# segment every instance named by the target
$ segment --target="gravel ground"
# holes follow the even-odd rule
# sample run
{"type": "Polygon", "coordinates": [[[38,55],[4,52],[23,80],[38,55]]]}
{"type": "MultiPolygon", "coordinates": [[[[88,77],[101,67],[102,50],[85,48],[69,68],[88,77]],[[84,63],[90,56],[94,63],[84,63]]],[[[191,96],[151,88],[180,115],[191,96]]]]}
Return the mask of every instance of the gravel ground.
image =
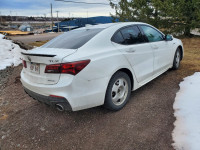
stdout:
{"type": "Polygon", "coordinates": [[[133,92],[132,93],[130,101],[121,111],[115,112],[108,111],[101,107],[98,107],[76,112],[60,112],[30,98],[23,90],[20,80],[20,73],[22,66],[8,68],[0,73],[0,150],[10,150],[17,149],[21,150],[26,149],[38,149],[47,150],[51,149],[66,150],[80,149],[85,150],[137,150],[170,150],[174,148],[171,146],[172,140],[171,134],[174,127],[173,124],[175,120],[173,113],[173,107],[174,99],[179,88],[179,84],[183,78],[192,74],[200,70],[199,58],[200,52],[199,38],[195,38],[191,39],[183,39],[185,47],[185,57],[179,70],[175,71],[170,70],[141,88],[133,92]]]}
{"type": "Polygon", "coordinates": [[[79,149],[92,150],[97,149],[122,150],[128,150],[132,149],[137,150],[143,150],[147,149],[158,150],[160,149],[165,150],[173,149],[171,145],[172,141],[171,137],[171,133],[174,127],[173,123],[175,119],[173,116],[173,110],[172,106],[174,101],[175,95],[179,88],[178,84],[187,73],[183,74],[181,73],[182,69],[175,71],[168,71],[159,77],[143,87],[132,93],[131,99],[123,110],[116,112],[111,112],[101,107],[98,107],[76,112],[60,112],[50,107],[36,101],[32,99],[23,91],[19,76],[22,66],[14,68],[13,72],[9,77],[5,88],[1,91],[0,102],[0,110],[1,114],[0,119],[0,146],[2,150],[21,149],[70,149],[79,149]]]}
{"type": "Polygon", "coordinates": [[[6,69],[2,70],[0,70],[0,94],[1,92],[4,88],[5,88],[7,80],[8,80],[9,75],[11,75],[14,69],[13,67],[7,67],[6,69]]]}

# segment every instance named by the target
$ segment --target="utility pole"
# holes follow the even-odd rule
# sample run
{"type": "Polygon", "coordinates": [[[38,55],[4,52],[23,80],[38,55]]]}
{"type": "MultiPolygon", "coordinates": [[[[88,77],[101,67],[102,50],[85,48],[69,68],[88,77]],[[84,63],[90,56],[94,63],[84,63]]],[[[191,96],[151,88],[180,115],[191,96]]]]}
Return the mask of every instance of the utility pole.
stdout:
{"type": "Polygon", "coordinates": [[[0,24],[2,24],[2,19],[1,10],[0,13],[1,20],[0,24]]]}
{"type": "Polygon", "coordinates": [[[45,30],[46,28],[46,14],[44,14],[45,23],[44,24],[45,30]]]}
{"type": "Polygon", "coordinates": [[[52,7],[52,2],[51,4],[51,15],[52,27],[52,33],[53,31],[53,20],[52,7]]]}
{"type": "Polygon", "coordinates": [[[70,15],[70,11],[69,14],[69,32],[70,30],[70,20],[71,22],[70,15]]]}
{"type": "Polygon", "coordinates": [[[12,24],[12,11],[10,11],[11,23],[9,24],[12,24]]]}
{"type": "Polygon", "coordinates": [[[58,20],[58,12],[60,11],[56,11],[57,13],[57,22],[58,20]]]}
{"type": "Polygon", "coordinates": [[[16,13],[16,22],[17,20],[17,11],[16,13]]]}
{"type": "Polygon", "coordinates": [[[88,23],[88,10],[87,12],[87,25],[88,23]]]}
{"type": "Polygon", "coordinates": [[[60,11],[56,11],[57,13],[57,23],[58,33],[59,31],[59,25],[58,16],[58,12],[60,11]]]}

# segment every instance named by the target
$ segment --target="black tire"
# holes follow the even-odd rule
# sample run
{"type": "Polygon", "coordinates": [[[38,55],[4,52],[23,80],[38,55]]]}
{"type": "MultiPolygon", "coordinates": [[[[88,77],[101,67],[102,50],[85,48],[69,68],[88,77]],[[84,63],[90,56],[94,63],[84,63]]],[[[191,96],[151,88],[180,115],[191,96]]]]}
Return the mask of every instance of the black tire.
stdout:
{"type": "Polygon", "coordinates": [[[177,49],[174,56],[173,65],[172,69],[175,70],[179,69],[181,60],[181,52],[179,48],[177,48],[177,49]]]}
{"type": "Polygon", "coordinates": [[[108,85],[105,98],[104,107],[110,110],[115,111],[122,109],[125,106],[129,99],[131,94],[131,81],[129,77],[126,73],[120,71],[116,73],[115,73],[110,80],[108,85]],[[115,90],[116,89],[118,90],[115,90]],[[120,98],[121,97],[123,98],[120,98]],[[116,100],[118,101],[115,101],[116,100]]]}

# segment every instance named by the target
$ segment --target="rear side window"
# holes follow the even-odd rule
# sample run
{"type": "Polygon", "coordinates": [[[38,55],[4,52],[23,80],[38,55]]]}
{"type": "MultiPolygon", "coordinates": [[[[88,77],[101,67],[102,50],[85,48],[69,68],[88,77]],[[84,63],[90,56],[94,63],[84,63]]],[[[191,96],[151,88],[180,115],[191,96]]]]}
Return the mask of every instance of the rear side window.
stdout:
{"type": "Polygon", "coordinates": [[[130,26],[132,27],[128,27],[121,30],[122,35],[124,38],[124,44],[129,44],[127,45],[132,44],[136,44],[143,43],[144,41],[144,40],[141,33],[138,28],[137,26],[130,26]]]}
{"type": "Polygon", "coordinates": [[[163,36],[160,32],[153,28],[149,26],[141,25],[141,27],[143,31],[147,38],[148,38],[149,42],[153,42],[162,41],[163,40],[163,36]]]}
{"type": "Polygon", "coordinates": [[[119,31],[113,36],[112,41],[119,44],[123,44],[124,43],[124,39],[120,31],[119,31]]]}
{"type": "Polygon", "coordinates": [[[97,34],[103,30],[102,28],[100,29],[91,29],[73,30],[65,33],[55,38],[44,45],[41,47],[46,48],[53,48],[70,49],[77,49],[84,45],[86,43],[91,39],[97,34]]]}
{"type": "Polygon", "coordinates": [[[138,44],[145,42],[143,36],[137,26],[128,26],[130,27],[123,28],[114,35],[112,39],[113,42],[125,45],[138,44]]]}

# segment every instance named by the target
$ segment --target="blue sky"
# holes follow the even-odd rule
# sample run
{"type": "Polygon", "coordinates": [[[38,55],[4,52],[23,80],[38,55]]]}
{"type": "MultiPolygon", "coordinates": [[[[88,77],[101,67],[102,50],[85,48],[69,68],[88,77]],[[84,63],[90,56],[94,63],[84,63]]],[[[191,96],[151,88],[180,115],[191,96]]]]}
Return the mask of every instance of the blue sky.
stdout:
{"type": "MultiPolygon", "coordinates": [[[[114,11],[108,4],[107,6],[103,5],[90,5],[80,4],[68,3],[51,0],[0,0],[0,11],[1,15],[10,15],[35,16],[44,16],[45,13],[48,16],[50,16],[50,3],[54,4],[53,5],[53,12],[54,16],[56,15],[56,11],[59,11],[59,16],[62,17],[66,17],[70,16],[77,17],[87,17],[87,11],[89,17],[96,16],[107,16],[111,13],[114,13],[114,11]]],[[[96,0],[73,0],[76,1],[80,1],[92,3],[105,3],[109,4],[109,0],[100,0],[102,1],[96,0]]]]}

